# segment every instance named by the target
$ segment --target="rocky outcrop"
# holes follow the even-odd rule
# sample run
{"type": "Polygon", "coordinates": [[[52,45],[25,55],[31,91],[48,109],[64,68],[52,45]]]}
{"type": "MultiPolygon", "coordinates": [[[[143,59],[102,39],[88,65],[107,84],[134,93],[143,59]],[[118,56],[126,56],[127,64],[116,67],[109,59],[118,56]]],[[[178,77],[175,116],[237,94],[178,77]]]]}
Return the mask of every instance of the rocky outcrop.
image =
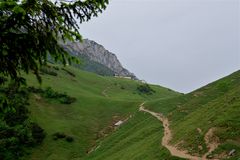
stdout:
{"type": "Polygon", "coordinates": [[[92,61],[97,62],[105,66],[110,69],[117,75],[125,77],[130,77],[134,79],[137,79],[135,75],[123,67],[120,62],[117,58],[115,54],[112,53],[107,50],[101,45],[91,40],[85,39],[84,39],[82,43],[78,42],[67,42],[64,44],[64,48],[72,54],[77,55],[75,56],[82,55],[86,56],[92,61]]]}

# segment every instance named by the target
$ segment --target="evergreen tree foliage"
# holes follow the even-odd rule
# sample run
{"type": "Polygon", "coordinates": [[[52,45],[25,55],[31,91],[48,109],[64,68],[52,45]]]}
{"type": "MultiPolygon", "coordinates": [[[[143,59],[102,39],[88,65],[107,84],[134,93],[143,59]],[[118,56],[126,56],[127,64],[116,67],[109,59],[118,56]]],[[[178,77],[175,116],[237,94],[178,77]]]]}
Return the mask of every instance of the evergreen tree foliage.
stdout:
{"type": "MultiPolygon", "coordinates": [[[[73,41],[77,40],[81,40],[81,36],[79,32],[79,24],[89,20],[94,16],[96,16],[105,9],[108,2],[108,0],[75,0],[71,1],[57,0],[54,2],[51,0],[1,0],[0,5],[0,71],[1,77],[6,76],[10,76],[13,80],[18,78],[22,70],[27,73],[31,70],[36,75],[39,81],[41,80],[39,74],[39,67],[46,64],[47,59],[49,55],[56,61],[62,62],[63,64],[70,63],[74,58],[68,55],[66,51],[60,46],[59,41],[63,42],[67,40],[73,41]]],[[[4,83],[1,78],[0,82],[4,83]]]]}

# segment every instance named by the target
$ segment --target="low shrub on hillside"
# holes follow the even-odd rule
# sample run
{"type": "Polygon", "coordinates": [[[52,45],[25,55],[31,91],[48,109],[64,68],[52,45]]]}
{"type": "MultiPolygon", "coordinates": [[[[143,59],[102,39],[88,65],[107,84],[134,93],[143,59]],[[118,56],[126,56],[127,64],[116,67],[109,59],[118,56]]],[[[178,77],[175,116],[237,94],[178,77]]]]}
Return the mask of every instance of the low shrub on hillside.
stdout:
{"type": "Polygon", "coordinates": [[[45,66],[40,68],[40,72],[43,74],[47,74],[53,76],[55,76],[59,75],[55,72],[54,71],[51,66],[45,66]]]}
{"type": "Polygon", "coordinates": [[[42,142],[45,137],[45,135],[44,131],[39,125],[35,123],[31,123],[30,128],[31,126],[32,136],[34,139],[36,144],[37,143],[38,144],[42,142]]]}
{"type": "Polygon", "coordinates": [[[71,136],[64,134],[66,133],[59,132],[57,132],[52,135],[53,136],[53,140],[65,139],[67,142],[73,142],[74,140],[75,139],[71,136]]]}
{"type": "Polygon", "coordinates": [[[57,98],[62,97],[62,95],[61,97],[59,93],[54,91],[51,87],[47,87],[43,92],[43,96],[47,98],[57,98]]]}
{"type": "Polygon", "coordinates": [[[50,87],[49,87],[45,89],[43,93],[43,96],[46,98],[53,98],[57,99],[60,103],[65,104],[70,104],[76,101],[76,98],[68,96],[66,93],[59,93],[55,91],[50,87]]]}
{"type": "Polygon", "coordinates": [[[68,136],[65,138],[67,142],[73,142],[74,140],[75,139],[71,136],[68,136]]]}
{"type": "Polygon", "coordinates": [[[146,83],[144,84],[142,84],[137,87],[137,91],[142,94],[148,94],[149,95],[155,93],[155,91],[146,83]]]}
{"type": "Polygon", "coordinates": [[[126,88],[123,86],[119,87],[123,90],[126,88]]]}
{"type": "Polygon", "coordinates": [[[54,140],[62,139],[66,137],[66,134],[61,132],[57,132],[52,135],[54,140]]]}
{"type": "Polygon", "coordinates": [[[64,96],[59,99],[60,103],[65,104],[70,104],[76,101],[76,98],[67,96],[64,96]]]}
{"type": "Polygon", "coordinates": [[[28,91],[34,93],[42,93],[40,94],[44,93],[44,90],[40,88],[36,88],[32,86],[30,86],[29,88],[28,86],[28,91]]]}
{"type": "Polygon", "coordinates": [[[63,70],[71,76],[73,77],[77,76],[75,74],[64,68],[61,69],[63,70]]]}
{"type": "Polygon", "coordinates": [[[76,101],[76,98],[75,97],[71,97],[69,96],[65,93],[61,93],[54,91],[51,87],[47,87],[46,89],[37,88],[33,87],[30,87],[27,89],[33,93],[38,93],[42,96],[46,98],[52,99],[56,99],[57,100],[61,103],[64,104],[70,104],[76,101]]]}

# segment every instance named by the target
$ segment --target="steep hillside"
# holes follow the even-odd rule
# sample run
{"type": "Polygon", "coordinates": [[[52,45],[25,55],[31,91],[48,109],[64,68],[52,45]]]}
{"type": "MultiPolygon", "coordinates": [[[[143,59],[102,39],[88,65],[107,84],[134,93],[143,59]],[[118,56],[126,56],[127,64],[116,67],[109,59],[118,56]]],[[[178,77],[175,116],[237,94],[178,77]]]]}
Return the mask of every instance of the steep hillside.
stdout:
{"type": "Polygon", "coordinates": [[[90,60],[88,56],[80,54],[78,56],[79,60],[80,58],[81,63],[79,64],[74,64],[74,66],[83,70],[86,71],[98,74],[98,75],[107,76],[114,76],[115,74],[115,72],[110,69],[102,64],[99,63],[94,61],[90,60]]]}
{"type": "Polygon", "coordinates": [[[95,151],[88,155],[85,159],[88,160],[163,160],[161,159],[170,160],[178,160],[181,158],[174,157],[170,154],[168,150],[161,145],[161,139],[163,135],[163,129],[161,123],[155,118],[147,114],[137,111],[129,121],[125,124],[119,127],[114,133],[107,137],[102,141],[98,143],[98,146],[95,151]]]}
{"type": "MultiPolygon", "coordinates": [[[[61,93],[65,93],[70,96],[76,98],[76,102],[69,104],[60,104],[57,100],[44,98],[40,94],[34,93],[31,96],[29,109],[31,118],[33,121],[38,123],[45,131],[47,135],[43,143],[38,147],[32,150],[32,153],[23,159],[40,160],[61,160],[82,159],[95,148],[99,141],[101,141],[105,136],[114,132],[115,128],[113,123],[126,120],[137,112],[139,104],[144,101],[159,98],[173,97],[180,94],[169,90],[169,89],[157,86],[151,86],[156,92],[152,94],[141,94],[137,91],[137,87],[143,83],[137,81],[111,77],[104,77],[77,69],[72,67],[62,68],[61,66],[49,67],[48,70],[43,72],[43,82],[40,88],[52,87],[54,91],[61,93]],[[73,137],[74,141],[72,142],[68,142],[64,139],[60,139],[56,140],[53,135],[57,133],[63,133],[68,136],[73,137]]],[[[38,83],[33,75],[24,75],[27,79],[28,85],[38,87],[38,83]]],[[[158,128],[162,126],[157,123],[158,128]]]]}
{"type": "MultiPolygon", "coordinates": [[[[170,145],[179,149],[180,151],[184,149],[189,155],[196,155],[196,157],[206,157],[202,159],[211,159],[211,157],[217,159],[233,159],[237,160],[240,156],[240,140],[239,142],[240,129],[240,71],[239,71],[186,95],[181,95],[170,98],[161,98],[157,100],[149,100],[144,106],[150,110],[159,113],[163,113],[169,121],[172,134],[170,145]],[[232,152],[231,156],[228,154],[232,152]]],[[[147,113],[136,112],[126,125],[122,126],[115,132],[100,143],[96,151],[90,154],[86,159],[95,159],[99,160],[103,159],[107,160],[116,159],[142,159],[146,160],[159,159],[180,159],[179,156],[174,158],[166,148],[161,145],[161,140],[163,136],[163,128],[159,126],[161,123],[157,118],[147,113]]]]}
{"type": "Polygon", "coordinates": [[[67,51],[73,55],[77,56],[82,59],[84,64],[83,63],[82,69],[93,72],[98,73],[109,75],[109,71],[105,72],[107,68],[115,74],[120,76],[131,77],[136,80],[136,76],[132,73],[131,73],[126,69],[124,68],[118,59],[115,54],[112,53],[107,50],[101,45],[93,41],[86,39],[84,39],[82,43],[78,42],[68,42],[64,44],[63,45],[63,46],[67,51]],[[96,64],[98,64],[99,68],[96,68],[96,64]]]}
{"type": "Polygon", "coordinates": [[[216,142],[214,143],[218,145],[217,149],[208,156],[222,159],[227,158],[229,153],[234,150],[234,155],[230,158],[235,159],[240,156],[240,118],[240,71],[238,71],[224,78],[212,83],[189,94],[168,100],[163,101],[159,100],[156,102],[151,102],[147,104],[148,108],[158,112],[162,112],[166,114],[171,121],[171,128],[173,132],[173,136],[172,143],[177,144],[180,148],[184,148],[193,154],[205,154],[209,146],[206,146],[206,134],[212,131],[213,133],[209,140],[216,142]]]}
{"type": "Polygon", "coordinates": [[[161,159],[174,160],[190,157],[194,160],[223,159],[239,160],[240,154],[240,143],[239,138],[240,132],[240,71],[239,71],[188,94],[184,95],[163,87],[152,85],[148,86],[139,81],[113,77],[106,77],[83,71],[73,67],[65,67],[58,65],[51,65],[40,70],[43,78],[43,82],[40,86],[33,75],[21,75],[27,78],[28,85],[34,87],[30,96],[30,104],[28,108],[30,112],[30,119],[44,129],[46,136],[42,144],[34,148],[26,155],[21,159],[28,160],[115,160],[117,159],[122,160],[128,159],[135,160],[157,160],[161,159]],[[60,100],[56,97],[60,95],[60,100]],[[40,93],[44,90],[44,94],[40,93]]]}

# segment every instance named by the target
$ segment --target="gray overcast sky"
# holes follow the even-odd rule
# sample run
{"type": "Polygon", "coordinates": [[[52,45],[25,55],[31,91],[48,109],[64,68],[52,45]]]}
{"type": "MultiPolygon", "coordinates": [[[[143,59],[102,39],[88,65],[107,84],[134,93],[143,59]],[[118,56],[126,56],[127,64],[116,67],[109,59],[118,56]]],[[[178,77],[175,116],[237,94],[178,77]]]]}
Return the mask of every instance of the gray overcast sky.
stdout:
{"type": "Polygon", "coordinates": [[[110,3],[107,8],[102,14],[88,22],[81,25],[81,32],[84,37],[95,41],[101,44],[108,50],[116,54],[124,67],[135,73],[138,78],[143,79],[150,83],[157,84],[182,92],[189,92],[206,84],[240,69],[240,0],[113,0],[110,3]]]}

